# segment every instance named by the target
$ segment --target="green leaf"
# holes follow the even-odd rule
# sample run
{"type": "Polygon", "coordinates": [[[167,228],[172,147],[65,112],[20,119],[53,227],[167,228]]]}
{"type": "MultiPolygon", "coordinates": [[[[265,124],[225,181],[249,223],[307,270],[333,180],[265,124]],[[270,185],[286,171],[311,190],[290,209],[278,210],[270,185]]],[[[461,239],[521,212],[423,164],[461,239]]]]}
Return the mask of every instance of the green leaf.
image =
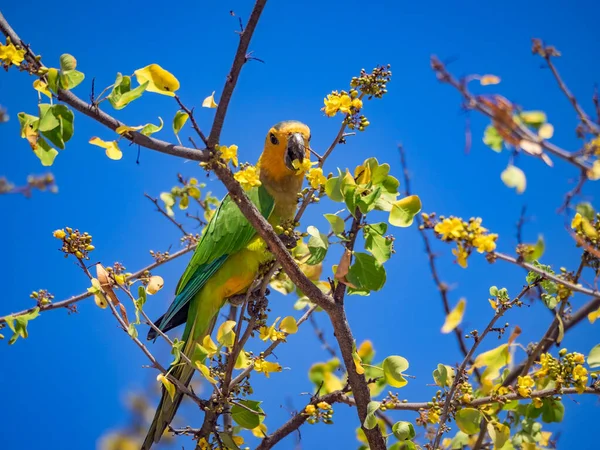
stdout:
{"type": "Polygon", "coordinates": [[[515,188],[518,194],[523,193],[526,189],[526,178],[524,172],[519,168],[513,165],[508,165],[506,169],[501,173],[501,179],[507,187],[511,188],[515,188]]]}
{"type": "Polygon", "coordinates": [[[382,236],[386,233],[388,226],[386,222],[378,222],[380,223],[369,224],[365,226],[369,231],[377,234],[382,236]]]}
{"type": "Polygon", "coordinates": [[[315,226],[309,226],[307,229],[308,234],[311,236],[308,242],[308,247],[310,254],[310,256],[306,262],[307,265],[315,265],[321,262],[325,258],[329,245],[327,236],[319,231],[315,226]]]}
{"type": "Polygon", "coordinates": [[[174,357],[174,359],[171,365],[175,365],[179,363],[180,362],[181,354],[182,349],[185,344],[185,341],[175,338],[174,340],[173,338],[173,343],[171,351],[171,353],[174,357]]]}
{"type": "Polygon", "coordinates": [[[504,424],[496,422],[497,423],[491,423],[491,422],[487,424],[487,430],[494,444],[494,449],[502,449],[505,444],[510,438],[510,427],[504,424]]]}
{"type": "Polygon", "coordinates": [[[163,128],[164,123],[161,117],[159,117],[159,121],[160,123],[159,125],[155,125],[150,123],[146,124],[139,132],[145,136],[149,136],[159,131],[163,128]]]}
{"type": "Polygon", "coordinates": [[[564,415],[564,406],[560,400],[556,400],[552,398],[543,398],[542,415],[542,420],[547,423],[562,422],[564,415]]]}
{"type": "Polygon", "coordinates": [[[44,104],[40,104],[39,107],[41,118],[37,129],[49,140],[56,146],[61,149],[65,148],[65,143],[72,137],[74,130],[73,124],[74,118],[73,112],[64,105],[60,104],[54,105],[44,104]]]}
{"type": "Polygon", "coordinates": [[[42,103],[38,105],[40,116],[40,120],[38,126],[38,130],[42,132],[47,131],[53,130],[55,128],[60,126],[60,122],[52,112],[52,105],[42,103]]]}
{"type": "Polygon", "coordinates": [[[384,286],[386,279],[386,272],[382,265],[371,255],[364,253],[356,252],[354,255],[354,262],[350,268],[348,274],[346,275],[346,279],[359,290],[374,291],[380,290],[384,286]]]}
{"type": "Polygon", "coordinates": [[[482,419],[482,415],[480,411],[476,409],[472,408],[464,408],[459,410],[456,414],[455,420],[457,425],[460,430],[469,435],[474,434],[479,432],[480,427],[480,423],[482,419]]]}
{"type": "Polygon", "coordinates": [[[600,344],[599,344],[592,348],[587,357],[587,363],[591,369],[600,366],[600,344]]]}
{"type": "Polygon", "coordinates": [[[7,343],[10,345],[14,344],[19,337],[25,338],[29,337],[28,336],[27,326],[29,321],[34,319],[39,316],[39,307],[36,307],[29,313],[16,316],[6,316],[5,319],[7,325],[13,332],[13,334],[7,343]]]}
{"type": "Polygon", "coordinates": [[[407,441],[401,441],[394,443],[390,448],[389,446],[388,450],[416,450],[417,448],[415,444],[411,441],[405,440],[407,441]]]}
{"type": "Polygon", "coordinates": [[[388,385],[398,388],[405,386],[408,382],[403,376],[403,372],[408,369],[409,365],[408,361],[404,358],[400,356],[389,356],[383,360],[382,366],[384,377],[388,385]]]}
{"type": "Polygon", "coordinates": [[[263,410],[258,406],[263,402],[250,400],[240,400],[237,402],[247,407],[250,411],[237,405],[233,405],[231,409],[231,415],[233,419],[237,424],[246,429],[253,429],[260,425],[264,420],[265,415],[263,410]]]}
{"type": "Polygon", "coordinates": [[[465,433],[459,430],[452,440],[450,445],[452,450],[462,450],[463,448],[464,447],[468,445],[469,441],[469,436],[465,433]]]}
{"type": "Polygon", "coordinates": [[[134,339],[138,337],[138,333],[135,323],[130,323],[127,330],[128,334],[134,339]]]}
{"type": "Polygon", "coordinates": [[[542,257],[545,250],[545,243],[542,235],[540,234],[537,241],[535,245],[528,245],[531,252],[526,254],[524,258],[526,262],[531,262],[539,260],[542,257]]]}
{"type": "Polygon", "coordinates": [[[76,60],[72,55],[68,54],[62,54],[60,57],[60,67],[62,71],[66,71],[73,70],[75,69],[77,65],[77,61],[76,60]]]}
{"type": "Polygon", "coordinates": [[[375,414],[380,407],[382,403],[375,401],[370,401],[367,406],[367,414],[363,424],[364,428],[371,430],[377,426],[377,418],[375,414]]]}
{"type": "Polygon", "coordinates": [[[126,107],[132,101],[140,97],[146,89],[149,82],[147,81],[141,84],[132,90],[131,87],[131,77],[127,76],[122,76],[122,74],[118,72],[112,91],[107,97],[112,106],[117,110],[120,110],[126,107]]]}
{"type": "Polygon", "coordinates": [[[57,93],[60,86],[59,85],[59,73],[57,69],[55,68],[49,68],[48,72],[46,76],[48,83],[48,85],[49,89],[55,93],[57,93]]]}
{"type": "Polygon", "coordinates": [[[75,70],[61,70],[60,77],[60,84],[62,89],[69,90],[73,89],[77,86],[84,80],[85,76],[82,72],[75,70]]]}
{"type": "Polygon", "coordinates": [[[219,436],[221,440],[225,446],[228,450],[240,450],[240,449],[235,442],[231,434],[224,432],[219,432],[219,436]]]}
{"type": "Polygon", "coordinates": [[[416,434],[412,423],[403,421],[399,421],[394,424],[392,428],[392,431],[394,435],[398,440],[402,441],[406,440],[410,440],[414,438],[416,434]]]}
{"type": "Polygon", "coordinates": [[[436,384],[441,387],[448,387],[452,385],[455,375],[455,371],[451,366],[440,364],[438,364],[437,368],[433,372],[433,377],[436,384]]]}
{"type": "Polygon", "coordinates": [[[186,111],[178,110],[175,115],[174,119],[173,120],[173,130],[175,135],[178,135],[180,131],[189,118],[189,115],[185,112],[186,111]]]}
{"type": "Polygon", "coordinates": [[[497,152],[501,152],[503,144],[503,140],[496,128],[492,125],[488,125],[484,132],[483,140],[484,144],[488,146],[493,150],[497,152]]]}
{"type": "Polygon", "coordinates": [[[355,217],[356,212],[358,196],[357,195],[357,187],[354,185],[346,185],[343,189],[344,201],[349,212],[355,217]]]}
{"type": "Polygon", "coordinates": [[[379,199],[383,190],[380,186],[375,188],[368,189],[365,191],[361,192],[357,199],[357,204],[362,214],[366,214],[371,211],[376,207],[376,203],[379,199]]]}
{"type": "Polygon", "coordinates": [[[389,218],[389,223],[398,227],[408,227],[412,225],[414,217],[417,214],[421,211],[422,205],[420,199],[416,194],[411,196],[405,197],[393,203],[389,218]]]}
{"type": "Polygon", "coordinates": [[[577,212],[582,216],[586,218],[591,221],[595,219],[596,212],[590,202],[580,202],[576,207],[576,212],[577,212]]]}
{"type": "Polygon", "coordinates": [[[342,177],[343,179],[342,173],[338,167],[338,177],[333,177],[328,179],[325,185],[325,191],[327,195],[332,201],[339,202],[343,201],[344,198],[341,191],[342,177]]]}
{"type": "Polygon", "coordinates": [[[393,244],[393,241],[384,237],[368,225],[363,228],[365,236],[365,249],[375,257],[377,261],[381,264],[385,263],[391,256],[393,244]]]}
{"type": "Polygon", "coordinates": [[[336,236],[339,235],[344,232],[345,228],[345,223],[343,219],[337,215],[333,214],[324,214],[324,217],[327,219],[331,226],[331,228],[333,232],[336,236]]]}
{"type": "Polygon", "coordinates": [[[43,166],[52,166],[56,156],[58,155],[58,151],[50,146],[43,137],[39,137],[36,148],[34,152],[41,162],[43,166]]]}

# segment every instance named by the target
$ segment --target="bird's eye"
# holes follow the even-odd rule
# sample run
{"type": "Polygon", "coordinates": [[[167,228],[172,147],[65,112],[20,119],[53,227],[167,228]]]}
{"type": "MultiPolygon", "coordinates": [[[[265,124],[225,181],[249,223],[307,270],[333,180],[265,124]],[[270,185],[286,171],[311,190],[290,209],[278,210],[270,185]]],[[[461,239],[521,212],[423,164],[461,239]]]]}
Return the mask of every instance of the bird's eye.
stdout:
{"type": "Polygon", "coordinates": [[[270,135],[270,140],[273,145],[275,145],[279,144],[279,142],[276,136],[272,133],[270,135]]]}
{"type": "Polygon", "coordinates": [[[309,143],[311,141],[312,135],[309,135],[308,140],[309,143]]]}

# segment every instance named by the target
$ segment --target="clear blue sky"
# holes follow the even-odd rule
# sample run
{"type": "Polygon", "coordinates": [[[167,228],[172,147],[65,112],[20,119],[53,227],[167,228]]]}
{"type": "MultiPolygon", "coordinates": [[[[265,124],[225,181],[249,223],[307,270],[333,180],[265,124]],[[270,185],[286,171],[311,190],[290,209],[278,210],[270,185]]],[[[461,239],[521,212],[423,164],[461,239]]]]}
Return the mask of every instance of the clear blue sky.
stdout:
{"type": "MultiPolygon", "coordinates": [[[[490,73],[500,76],[503,83],[484,92],[499,92],[528,109],[544,109],[556,127],[555,142],[566,149],[578,149],[574,133],[577,118],[550,75],[530,52],[530,38],[540,37],[564,52],[558,67],[574,92],[590,110],[593,86],[600,74],[597,2],[586,1],[567,8],[564,2],[398,2],[310,2],[271,2],[267,6],[250,48],[266,63],[251,62],[244,68],[229,111],[221,142],[239,144],[241,160],[256,161],[267,129],[279,120],[298,119],[310,125],[315,149],[325,148],[338,128],[338,120],[325,118],[320,110],[326,92],[347,88],[349,79],[362,68],[390,62],[394,75],[386,98],[366,104],[365,112],[372,126],[337,150],[326,168],[353,167],[371,155],[391,164],[394,175],[401,177],[395,145],[402,142],[407,149],[415,191],[421,196],[426,211],[484,218],[484,225],[500,234],[499,249],[514,253],[514,225],[524,203],[534,220],[526,225],[525,238],[531,242],[542,232],[548,242],[544,262],[574,269],[579,258],[556,210],[578,173],[557,160],[554,170],[537,161],[521,160],[528,177],[528,189],[521,197],[505,187],[499,179],[508,155],[494,153],[480,142],[485,120],[472,114],[473,147],[469,156],[464,154],[464,117],[457,92],[437,82],[428,64],[431,53],[455,61],[449,66],[455,74],[490,73]]],[[[102,150],[87,143],[91,136],[112,139],[113,133],[77,114],[75,136],[52,167],[61,191],[56,195],[37,193],[29,200],[16,196],[2,196],[2,315],[32,305],[29,292],[45,287],[59,300],[84,291],[89,283],[74,263],[61,257],[51,231],[68,225],[92,233],[96,247],[93,260],[110,264],[118,259],[133,271],[151,262],[148,250],[178,249],[178,230],[157,214],[142,193],[157,195],[175,184],[178,171],[188,176],[203,174],[195,164],[143,149],[137,166],[135,148],[124,147],[124,158],[118,162],[107,159],[102,150]]],[[[128,392],[153,386],[156,372],[140,367],[148,362],[127,336],[118,330],[111,315],[85,300],[75,316],[63,310],[47,312],[30,324],[30,337],[10,347],[0,342],[0,375],[3,448],[94,449],[99,435],[128,423],[128,413],[122,402],[128,392]]],[[[221,89],[237,43],[237,20],[229,15],[230,9],[245,19],[251,8],[251,1],[165,3],[152,0],[135,5],[112,0],[99,3],[73,2],[59,8],[34,0],[25,9],[12,1],[1,9],[16,31],[40,53],[46,66],[56,66],[60,53],[73,53],[87,79],[75,92],[86,99],[94,76],[97,88],[111,84],[117,71],[126,73],[155,62],[176,74],[181,83],[180,95],[187,104],[200,106],[203,97],[221,89]]],[[[431,374],[437,363],[453,364],[461,359],[453,336],[439,334],[444,317],[416,229],[395,230],[397,253],[387,265],[389,281],[384,290],[369,297],[349,297],[346,305],[357,341],[372,338],[379,357],[399,353],[410,361],[409,374],[416,376],[400,394],[412,401],[427,401],[433,394],[431,374]]],[[[282,365],[291,369],[266,381],[256,374],[256,398],[264,400],[270,431],[286,421],[290,409],[301,408],[311,387],[306,374],[311,362],[327,360],[310,326],[304,326],[277,354],[282,365]]],[[[449,246],[439,245],[441,277],[453,286],[451,301],[467,298],[466,328],[483,328],[491,316],[487,295],[489,285],[505,286],[515,295],[524,281],[524,272],[501,262],[491,266],[479,255],[473,256],[466,271],[453,264],[449,246]]],[[[12,118],[0,127],[0,172],[19,184],[30,173],[46,172],[18,134],[17,112],[35,113],[37,97],[27,76],[14,70],[0,74],[0,101],[12,118]]],[[[560,448],[590,448],[598,400],[589,397],[565,400],[567,410],[564,422],[551,428],[561,432],[560,448]]],[[[335,415],[336,427],[306,426],[302,429],[302,448],[355,448],[356,411],[338,405],[335,415]]],[[[171,98],[148,94],[122,112],[108,111],[130,125],[156,122],[159,115],[168,123],[158,137],[173,141],[169,124],[177,108],[171,98]]],[[[506,317],[523,328],[522,345],[539,338],[551,316],[538,305],[506,317]]],[[[187,257],[156,270],[167,282],[164,290],[148,302],[147,311],[154,317],[167,307],[187,257]]],[[[567,348],[587,353],[597,342],[598,332],[585,323],[564,340],[567,348]]],[[[273,316],[292,313],[293,298],[272,295],[273,316]]],[[[323,207],[307,214],[302,227],[312,223],[324,228],[323,207]]],[[[207,130],[214,110],[198,109],[198,121],[207,130]]],[[[165,346],[156,343],[152,349],[168,363],[165,346]]],[[[209,187],[220,196],[225,192],[212,176],[209,187]]],[[[393,414],[396,419],[415,420],[414,412],[393,414]]],[[[584,193],[592,199],[599,185],[588,185],[584,193]]],[[[202,415],[188,415],[190,425],[199,426],[202,415]]],[[[296,436],[286,440],[281,448],[294,449],[296,436]]],[[[319,315],[318,322],[326,327],[326,316],[319,315]]],[[[576,307],[586,299],[574,297],[576,307]]]]}

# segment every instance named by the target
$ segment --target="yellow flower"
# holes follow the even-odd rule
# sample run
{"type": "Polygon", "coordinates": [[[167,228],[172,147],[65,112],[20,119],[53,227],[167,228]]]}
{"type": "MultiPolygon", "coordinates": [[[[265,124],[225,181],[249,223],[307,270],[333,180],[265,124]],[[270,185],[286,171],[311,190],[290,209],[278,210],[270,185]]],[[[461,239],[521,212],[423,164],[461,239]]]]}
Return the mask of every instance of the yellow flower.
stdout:
{"type": "Polygon", "coordinates": [[[435,225],[434,230],[438,233],[442,235],[442,240],[450,240],[455,239],[460,237],[464,229],[464,225],[461,219],[452,217],[453,218],[446,218],[441,222],[435,225]]]}
{"type": "Polygon", "coordinates": [[[270,340],[274,342],[280,340],[285,341],[286,334],[282,332],[275,329],[274,326],[270,327],[262,326],[259,330],[260,337],[263,341],[270,340]]]}
{"type": "Polygon", "coordinates": [[[585,362],[585,358],[583,354],[579,353],[573,353],[573,361],[578,364],[582,364],[585,362]]]}
{"type": "Polygon", "coordinates": [[[316,407],[313,405],[307,405],[305,408],[305,413],[309,415],[313,415],[316,411],[316,407]]]}
{"type": "Polygon", "coordinates": [[[363,103],[361,99],[357,98],[356,98],[352,100],[352,107],[353,107],[358,110],[359,110],[363,107],[363,103]]]}
{"type": "Polygon", "coordinates": [[[340,105],[339,109],[342,113],[346,114],[350,113],[350,108],[352,104],[352,100],[350,96],[346,94],[343,94],[340,98],[340,105]]]}
{"type": "Polygon", "coordinates": [[[239,171],[234,174],[234,178],[241,184],[244,189],[248,190],[253,187],[261,185],[256,167],[252,166],[247,166],[247,167],[239,171]]]}
{"type": "Polygon", "coordinates": [[[552,356],[547,353],[543,353],[540,357],[540,362],[541,368],[534,375],[538,378],[542,378],[548,375],[549,367],[549,363],[553,360],[552,356]]]}
{"type": "Polygon", "coordinates": [[[7,45],[0,44],[0,59],[4,64],[9,65],[13,64],[19,66],[25,57],[25,49],[17,49],[7,38],[7,45]]]}
{"type": "Polygon", "coordinates": [[[467,253],[461,244],[457,244],[457,249],[453,249],[452,252],[456,257],[456,262],[463,268],[467,268],[468,264],[467,263],[467,259],[468,255],[467,253]]]}
{"type": "Polygon", "coordinates": [[[340,107],[340,97],[336,94],[332,93],[327,96],[324,100],[325,107],[323,109],[325,113],[328,117],[332,117],[336,114],[340,107]]]}
{"type": "Polygon", "coordinates": [[[329,403],[322,401],[317,404],[317,407],[323,410],[326,410],[331,409],[331,405],[329,403]]]}
{"type": "Polygon", "coordinates": [[[221,154],[221,158],[227,163],[231,161],[236,168],[238,165],[238,155],[237,157],[238,145],[232,145],[228,147],[226,146],[217,146],[216,148],[221,154]]]}
{"type": "Polygon", "coordinates": [[[61,229],[60,229],[53,231],[53,236],[58,239],[63,239],[66,235],[65,231],[61,229]]]}
{"type": "Polygon", "coordinates": [[[498,236],[497,234],[489,234],[487,235],[479,235],[474,238],[472,242],[477,249],[478,253],[490,252],[494,251],[496,247],[496,243],[495,242],[498,236]]]}
{"type": "Polygon", "coordinates": [[[435,424],[439,422],[440,418],[440,416],[438,412],[434,410],[429,410],[427,418],[428,423],[433,424],[435,424]]]}
{"type": "Polygon", "coordinates": [[[572,218],[571,227],[572,229],[576,229],[579,228],[582,222],[582,216],[579,214],[581,213],[576,213],[573,219],[572,218]]]}
{"type": "Polygon", "coordinates": [[[488,230],[487,229],[481,226],[482,219],[481,218],[477,218],[470,221],[467,228],[468,231],[476,234],[480,234],[485,232],[488,230]]]}
{"type": "Polygon", "coordinates": [[[578,393],[583,393],[585,389],[588,379],[588,373],[586,369],[582,365],[578,364],[573,370],[572,375],[573,380],[575,384],[576,389],[578,393]]]}
{"type": "Polygon", "coordinates": [[[298,159],[293,160],[292,162],[292,166],[297,170],[301,170],[303,173],[308,171],[311,167],[313,165],[317,164],[317,162],[312,163],[309,159],[305,158],[304,158],[301,164],[298,159]]]}
{"type": "Polygon", "coordinates": [[[265,361],[265,360],[260,358],[255,361],[254,366],[254,370],[257,372],[262,372],[268,379],[271,372],[282,372],[282,367],[277,363],[265,361]]]}
{"type": "Polygon", "coordinates": [[[325,184],[327,180],[323,173],[322,168],[311,168],[306,177],[312,188],[317,189],[321,186],[325,184]]]}
{"type": "Polygon", "coordinates": [[[520,376],[519,375],[517,384],[519,396],[520,395],[524,397],[529,397],[531,393],[531,389],[535,384],[534,380],[530,376],[526,375],[528,376],[520,376]]]}
{"type": "Polygon", "coordinates": [[[538,409],[542,407],[543,405],[543,403],[541,399],[536,397],[532,401],[532,405],[533,403],[534,407],[538,409]]]}

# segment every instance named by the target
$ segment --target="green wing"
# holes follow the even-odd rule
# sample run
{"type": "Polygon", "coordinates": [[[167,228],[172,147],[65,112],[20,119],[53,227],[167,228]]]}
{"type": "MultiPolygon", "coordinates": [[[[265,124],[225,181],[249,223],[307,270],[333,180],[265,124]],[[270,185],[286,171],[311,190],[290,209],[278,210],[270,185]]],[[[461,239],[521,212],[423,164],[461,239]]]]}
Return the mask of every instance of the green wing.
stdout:
{"type": "MultiPolygon", "coordinates": [[[[191,299],[195,296],[210,277],[222,266],[229,256],[241,250],[247,246],[256,232],[235,203],[228,194],[223,200],[214,215],[201,238],[189,263],[176,288],[176,297],[166,313],[157,322],[158,327],[163,331],[185,322],[187,313],[182,314],[183,310],[187,311],[191,299]],[[176,315],[179,319],[178,324],[172,323],[176,315]]],[[[257,188],[253,188],[247,194],[265,219],[269,217],[274,207],[274,200],[262,185],[257,188]]]]}

